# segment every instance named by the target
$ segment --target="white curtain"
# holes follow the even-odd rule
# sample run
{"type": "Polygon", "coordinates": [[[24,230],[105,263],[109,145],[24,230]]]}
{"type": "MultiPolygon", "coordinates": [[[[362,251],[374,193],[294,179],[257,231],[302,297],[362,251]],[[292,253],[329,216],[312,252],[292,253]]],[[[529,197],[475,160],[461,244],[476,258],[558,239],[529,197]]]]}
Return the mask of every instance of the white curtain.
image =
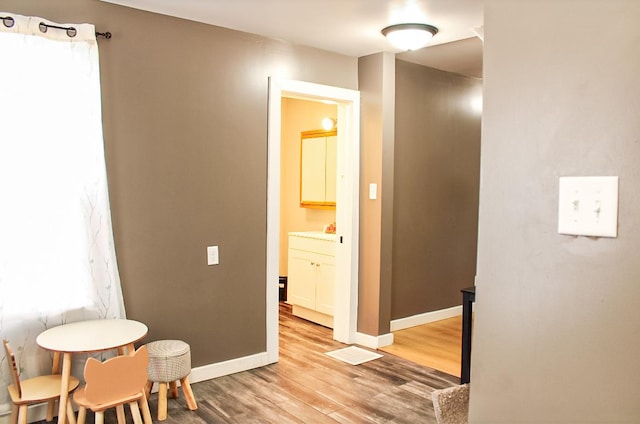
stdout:
{"type": "MultiPolygon", "coordinates": [[[[108,196],[101,118],[101,99],[98,50],[93,24],[55,24],[39,18],[0,12],[0,336],[9,340],[19,359],[22,376],[29,377],[51,371],[51,355],[37,346],[34,339],[45,329],[65,323],[85,319],[124,318],[124,308],[115,254],[108,196]],[[49,28],[44,34],[39,28],[41,22],[62,27],[74,27],[78,33],[71,38],[64,29],[49,28]]],[[[0,393],[0,412],[9,408],[6,386],[11,380],[2,349],[0,393]]]]}

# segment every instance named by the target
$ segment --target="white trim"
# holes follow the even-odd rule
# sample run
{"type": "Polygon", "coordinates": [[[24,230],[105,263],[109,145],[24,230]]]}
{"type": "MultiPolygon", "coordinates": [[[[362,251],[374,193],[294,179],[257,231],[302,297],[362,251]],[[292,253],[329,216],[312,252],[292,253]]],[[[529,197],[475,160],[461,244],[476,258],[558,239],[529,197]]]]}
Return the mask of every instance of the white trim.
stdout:
{"type": "Polygon", "coordinates": [[[260,353],[243,357],[197,367],[192,369],[189,379],[190,383],[195,383],[208,380],[219,377],[268,365],[272,363],[269,359],[267,352],[260,353]]]}
{"type": "Polygon", "coordinates": [[[358,260],[359,218],[359,205],[360,95],[358,91],[306,82],[269,77],[268,124],[267,227],[266,303],[267,351],[269,363],[278,361],[278,303],[280,216],[280,162],[281,140],[281,102],[283,97],[291,97],[307,99],[328,99],[336,102],[338,110],[338,157],[337,170],[338,174],[336,220],[338,231],[337,238],[343,242],[336,245],[336,282],[334,310],[334,339],[346,343],[351,343],[355,338],[357,326],[358,260]]]}
{"type": "Polygon", "coordinates": [[[462,315],[462,305],[451,307],[446,309],[438,310],[394,320],[390,321],[390,331],[396,331],[420,325],[429,323],[462,315]]]}
{"type": "MultiPolygon", "coordinates": [[[[33,423],[39,421],[46,421],[47,403],[41,403],[28,406],[28,422],[33,423]]],[[[10,424],[11,409],[0,411],[0,424],[10,424]]],[[[55,409],[53,413],[57,415],[57,409],[55,409]]],[[[11,408],[9,404],[9,408],[11,408]]]]}
{"type": "Polygon", "coordinates": [[[392,333],[389,333],[377,336],[372,336],[364,333],[356,332],[355,343],[369,348],[375,349],[386,346],[393,345],[394,337],[392,333]]]}
{"type": "Polygon", "coordinates": [[[268,158],[267,181],[267,233],[266,254],[267,258],[266,265],[266,322],[267,352],[270,362],[277,362],[279,349],[278,330],[278,314],[279,290],[277,286],[279,282],[279,244],[280,222],[280,177],[281,145],[281,107],[283,87],[273,78],[269,78],[268,117],[268,158]]]}
{"type": "Polygon", "coordinates": [[[338,240],[342,239],[342,243],[338,242],[336,246],[336,280],[334,292],[334,340],[349,344],[354,340],[357,330],[358,271],[359,253],[359,185],[360,163],[360,95],[358,91],[344,90],[342,94],[343,103],[338,103],[338,118],[337,195],[336,219],[338,240]]]}

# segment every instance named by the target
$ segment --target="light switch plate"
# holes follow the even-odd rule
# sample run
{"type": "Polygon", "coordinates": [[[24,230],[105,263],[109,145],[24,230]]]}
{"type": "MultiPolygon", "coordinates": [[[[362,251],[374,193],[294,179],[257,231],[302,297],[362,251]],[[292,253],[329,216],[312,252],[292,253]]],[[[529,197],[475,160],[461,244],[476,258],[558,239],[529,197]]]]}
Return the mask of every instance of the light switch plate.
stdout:
{"type": "Polygon", "coordinates": [[[576,235],[608,237],[617,237],[618,199],[618,176],[606,176],[604,177],[559,177],[559,198],[558,233],[576,235]]]}
{"type": "Polygon", "coordinates": [[[374,200],[377,199],[377,184],[373,183],[370,183],[369,186],[369,198],[370,200],[374,200]]]}
{"type": "Polygon", "coordinates": [[[218,246],[208,246],[207,249],[207,257],[208,265],[215,265],[219,264],[219,251],[218,246]]]}

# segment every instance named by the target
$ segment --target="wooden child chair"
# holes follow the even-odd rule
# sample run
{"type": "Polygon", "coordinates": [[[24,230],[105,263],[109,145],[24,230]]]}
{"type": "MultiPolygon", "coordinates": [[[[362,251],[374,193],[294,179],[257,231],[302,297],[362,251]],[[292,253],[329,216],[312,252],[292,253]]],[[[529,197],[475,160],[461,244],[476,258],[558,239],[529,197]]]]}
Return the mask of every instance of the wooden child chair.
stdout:
{"type": "MultiPolygon", "coordinates": [[[[5,338],[3,342],[10,371],[13,383],[7,387],[12,403],[11,424],[27,424],[27,413],[29,405],[59,400],[61,387],[62,376],[57,374],[40,376],[20,381],[16,358],[8,342],[5,338]]],[[[76,422],[74,413],[70,402],[67,402],[67,413],[68,421],[72,424],[76,422]]],[[[69,392],[75,390],[79,384],[79,380],[71,375],[69,382],[69,392]]],[[[53,408],[48,410],[47,421],[52,421],[53,408]]]]}
{"type": "Polygon", "coordinates": [[[148,354],[146,346],[142,346],[132,355],[121,355],[102,362],[90,357],[85,364],[84,375],[87,384],[76,391],[73,397],[74,401],[79,407],[77,424],[84,424],[86,417],[86,410],[91,409],[95,414],[95,424],[104,424],[104,411],[111,408],[116,407],[117,420],[118,424],[125,424],[124,404],[129,404],[134,423],[139,424],[143,422],[141,418],[139,408],[141,408],[145,424],[152,424],[150,412],[144,390],[147,379],[147,372],[148,354]]]}

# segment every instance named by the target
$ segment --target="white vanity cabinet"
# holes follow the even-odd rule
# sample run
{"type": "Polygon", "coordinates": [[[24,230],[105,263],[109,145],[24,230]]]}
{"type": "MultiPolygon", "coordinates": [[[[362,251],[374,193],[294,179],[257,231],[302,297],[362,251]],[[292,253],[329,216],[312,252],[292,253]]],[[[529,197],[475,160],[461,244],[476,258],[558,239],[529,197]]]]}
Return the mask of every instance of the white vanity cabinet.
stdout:
{"type": "Polygon", "coordinates": [[[327,234],[320,232],[295,232],[289,234],[288,265],[288,279],[287,302],[292,304],[292,314],[328,327],[333,328],[334,289],[335,273],[335,234],[327,234]]]}

